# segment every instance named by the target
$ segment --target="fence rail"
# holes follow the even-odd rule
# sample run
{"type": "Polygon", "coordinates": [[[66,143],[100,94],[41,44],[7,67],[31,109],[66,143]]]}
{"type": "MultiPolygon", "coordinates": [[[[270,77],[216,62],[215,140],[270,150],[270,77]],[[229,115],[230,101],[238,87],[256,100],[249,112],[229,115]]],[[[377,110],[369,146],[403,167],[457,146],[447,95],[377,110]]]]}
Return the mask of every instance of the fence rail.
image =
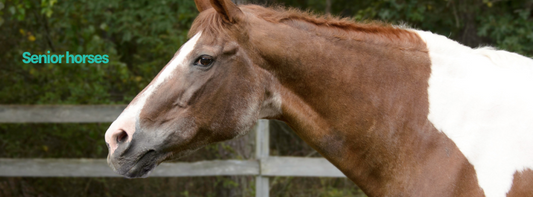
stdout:
{"type": "Polygon", "coordinates": [[[114,121],[125,108],[125,105],[0,105],[0,123],[87,123],[110,122],[114,121]]]}
{"type": "MultiPolygon", "coordinates": [[[[189,162],[163,163],[151,172],[150,177],[177,177],[200,176],[223,176],[230,175],[257,176],[261,175],[266,177],[277,176],[329,177],[345,177],[342,173],[328,162],[321,158],[278,157],[270,157],[262,161],[256,160],[217,160],[194,162],[189,162]]],[[[22,159],[0,158],[0,176],[17,177],[122,177],[111,170],[105,159],[22,159]]]]}
{"type": "MultiPolygon", "coordinates": [[[[259,120],[255,130],[256,134],[256,160],[217,160],[194,162],[163,163],[152,171],[149,177],[171,177],[239,175],[256,176],[256,197],[267,197],[269,193],[269,177],[278,176],[323,177],[345,177],[340,171],[324,158],[286,157],[279,157],[269,156],[269,127],[268,120],[259,120]]],[[[84,123],[113,122],[123,110],[126,105],[0,105],[0,123],[84,123]]],[[[34,158],[24,159],[0,158],[0,176],[21,177],[120,177],[113,171],[108,166],[105,159],[38,159],[34,158]]]]}

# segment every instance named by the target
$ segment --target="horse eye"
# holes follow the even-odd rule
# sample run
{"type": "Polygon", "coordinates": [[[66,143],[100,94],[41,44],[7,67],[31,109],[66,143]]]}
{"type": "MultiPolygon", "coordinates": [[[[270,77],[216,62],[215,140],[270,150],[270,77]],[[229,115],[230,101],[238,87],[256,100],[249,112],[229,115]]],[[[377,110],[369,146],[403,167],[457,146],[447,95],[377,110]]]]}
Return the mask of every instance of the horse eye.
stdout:
{"type": "Polygon", "coordinates": [[[200,56],[195,62],[194,65],[202,67],[207,67],[211,65],[214,61],[213,57],[212,57],[208,55],[204,55],[200,56]]]}

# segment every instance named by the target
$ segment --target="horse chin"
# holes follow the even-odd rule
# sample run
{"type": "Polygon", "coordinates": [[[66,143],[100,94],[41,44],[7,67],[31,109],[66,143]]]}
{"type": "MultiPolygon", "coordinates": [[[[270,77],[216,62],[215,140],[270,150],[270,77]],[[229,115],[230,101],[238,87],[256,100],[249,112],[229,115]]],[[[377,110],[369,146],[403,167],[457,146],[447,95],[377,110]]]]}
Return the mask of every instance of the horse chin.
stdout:
{"type": "Polygon", "coordinates": [[[117,172],[127,178],[144,178],[148,176],[152,170],[160,164],[165,158],[161,158],[158,153],[154,150],[150,150],[141,155],[138,160],[128,165],[129,164],[124,164],[117,168],[114,167],[117,167],[112,165],[111,165],[113,169],[116,169],[117,172]]]}

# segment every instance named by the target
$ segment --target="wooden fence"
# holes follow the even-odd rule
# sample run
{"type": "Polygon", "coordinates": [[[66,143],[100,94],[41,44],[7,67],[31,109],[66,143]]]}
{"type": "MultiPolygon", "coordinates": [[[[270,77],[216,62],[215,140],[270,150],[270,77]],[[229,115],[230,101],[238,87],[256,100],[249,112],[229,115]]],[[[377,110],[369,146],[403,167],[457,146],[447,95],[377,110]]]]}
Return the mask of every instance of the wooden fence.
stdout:
{"type": "MultiPolygon", "coordinates": [[[[217,160],[194,162],[163,163],[153,170],[149,177],[170,177],[244,175],[256,176],[256,197],[265,197],[269,196],[269,177],[278,176],[323,177],[346,177],[335,167],[323,158],[285,157],[269,156],[269,125],[268,120],[260,120],[255,128],[256,136],[256,160],[217,160]]],[[[125,105],[48,105],[44,106],[18,105],[0,105],[0,123],[80,123],[113,122],[124,109],[125,105]]],[[[106,159],[24,159],[0,158],[0,176],[19,177],[120,177],[107,166],[106,159]]]]}

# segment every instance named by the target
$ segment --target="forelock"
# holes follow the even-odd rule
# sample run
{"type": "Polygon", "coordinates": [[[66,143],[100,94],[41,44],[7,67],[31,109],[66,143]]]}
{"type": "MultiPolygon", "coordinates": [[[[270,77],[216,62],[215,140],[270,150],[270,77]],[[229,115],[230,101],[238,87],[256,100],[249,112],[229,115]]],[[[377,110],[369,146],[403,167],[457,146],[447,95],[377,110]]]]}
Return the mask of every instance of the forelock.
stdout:
{"type": "Polygon", "coordinates": [[[206,41],[210,42],[214,41],[218,38],[227,37],[229,32],[228,28],[229,24],[223,20],[222,16],[215,11],[215,9],[209,9],[200,13],[194,21],[188,33],[188,37],[190,38],[197,34],[198,32],[202,32],[204,38],[211,39],[206,41]]]}

